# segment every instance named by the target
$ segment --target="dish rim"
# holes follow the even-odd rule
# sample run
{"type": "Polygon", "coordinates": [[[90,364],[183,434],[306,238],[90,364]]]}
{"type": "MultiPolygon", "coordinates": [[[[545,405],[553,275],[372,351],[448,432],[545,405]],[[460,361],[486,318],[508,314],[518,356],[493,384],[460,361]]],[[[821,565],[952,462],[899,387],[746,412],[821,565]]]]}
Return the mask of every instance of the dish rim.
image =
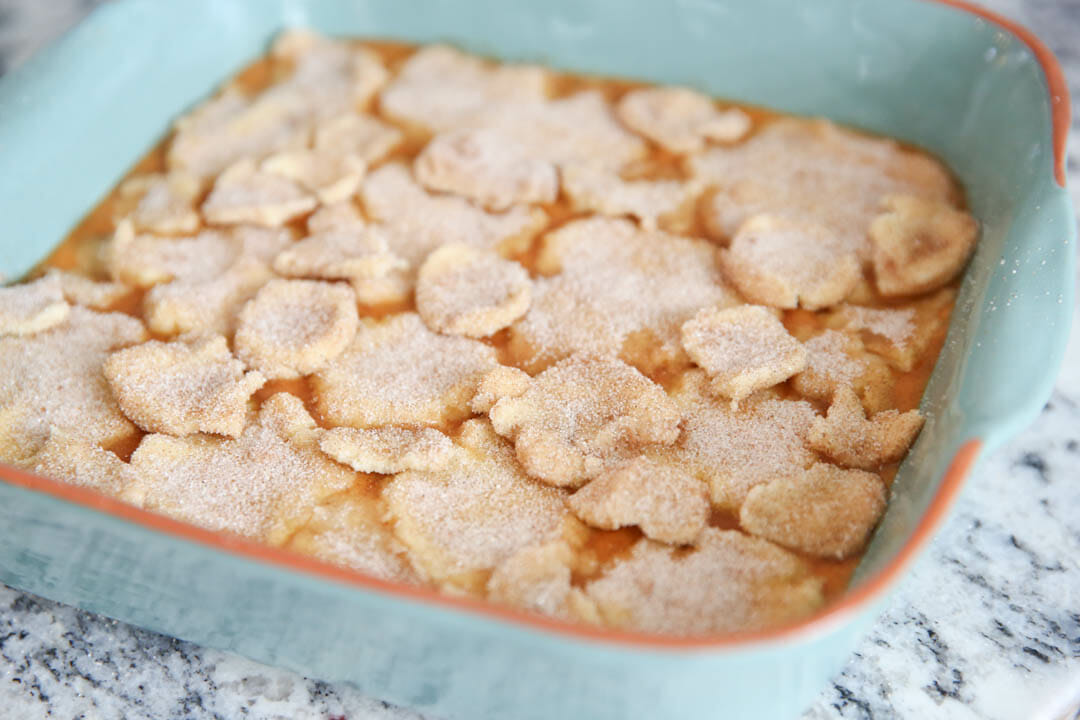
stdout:
{"type": "MultiPolygon", "coordinates": [[[[258,563],[426,605],[445,608],[510,624],[523,629],[597,645],[655,651],[695,651],[744,649],[811,639],[829,633],[884,596],[894,587],[944,523],[985,443],[982,437],[970,437],[955,451],[927,509],[902,547],[886,565],[835,602],[799,621],[766,630],[703,635],[687,637],[595,627],[538,615],[478,599],[451,596],[429,588],[385,580],[354,570],[229,534],[206,529],[125,503],[91,489],[54,480],[0,462],[0,481],[112,517],[155,532],[258,563]]],[[[1055,56],[1032,32],[1016,22],[964,0],[920,0],[949,6],[1000,26],[1026,44],[1043,71],[1050,100],[1054,180],[1059,187],[1065,188],[1065,149],[1070,122],[1071,107],[1065,77],[1055,56]]]]}

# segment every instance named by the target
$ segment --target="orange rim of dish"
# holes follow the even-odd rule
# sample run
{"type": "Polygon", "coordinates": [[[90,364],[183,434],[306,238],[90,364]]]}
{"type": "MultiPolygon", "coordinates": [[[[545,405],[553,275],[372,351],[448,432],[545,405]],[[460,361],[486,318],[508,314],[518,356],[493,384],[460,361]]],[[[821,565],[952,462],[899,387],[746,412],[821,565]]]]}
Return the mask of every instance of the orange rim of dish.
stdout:
{"type": "MultiPolygon", "coordinates": [[[[981,439],[975,437],[962,444],[953,457],[934,496],[910,538],[885,567],[815,614],[795,623],[761,631],[684,637],[601,628],[545,617],[477,599],[450,596],[429,588],[384,580],[353,570],[228,534],[208,530],[163,515],[143,510],[88,488],[71,485],[0,464],[2,479],[11,484],[109,515],[166,535],[206,546],[250,560],[421,603],[493,618],[521,627],[597,643],[653,650],[701,650],[732,649],[754,644],[777,643],[821,636],[836,628],[895,585],[944,522],[983,446],[981,439]]],[[[1030,31],[1003,17],[961,0],[928,0],[963,10],[1001,26],[1026,43],[1043,69],[1051,98],[1056,182],[1064,186],[1064,152],[1070,112],[1068,93],[1063,74],[1053,54],[1030,31]]]]}

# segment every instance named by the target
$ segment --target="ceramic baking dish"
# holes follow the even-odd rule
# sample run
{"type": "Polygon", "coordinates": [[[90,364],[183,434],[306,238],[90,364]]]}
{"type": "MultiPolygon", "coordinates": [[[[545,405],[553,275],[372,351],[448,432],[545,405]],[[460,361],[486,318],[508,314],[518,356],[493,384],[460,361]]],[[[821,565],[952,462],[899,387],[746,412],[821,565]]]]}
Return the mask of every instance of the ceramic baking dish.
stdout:
{"type": "Polygon", "coordinates": [[[795,716],[839,667],[900,576],[943,521],[977,459],[1031,422],[1047,398],[1062,357],[1073,300],[1075,227],[1062,168],[1069,105],[1062,76],[1052,56],[1026,32],[974,8],[919,1],[819,0],[813,3],[728,0],[547,0],[541,2],[402,0],[121,0],[103,5],[69,35],[0,83],[0,272],[16,278],[38,261],[166,130],[170,120],[264,50],[273,34],[286,25],[307,24],[327,33],[450,42],[499,58],[545,62],[561,68],[694,86],[715,95],[796,113],[817,114],[916,143],[941,156],[958,174],[983,229],[979,247],[963,283],[949,336],[922,403],[929,422],[899,473],[892,502],[846,597],[808,621],[772,632],[682,639],[577,627],[378,580],[141,511],[88,491],[0,466],[0,582],[151,629],[333,681],[350,681],[374,696],[446,716],[466,718],[782,718],[795,716]]]}

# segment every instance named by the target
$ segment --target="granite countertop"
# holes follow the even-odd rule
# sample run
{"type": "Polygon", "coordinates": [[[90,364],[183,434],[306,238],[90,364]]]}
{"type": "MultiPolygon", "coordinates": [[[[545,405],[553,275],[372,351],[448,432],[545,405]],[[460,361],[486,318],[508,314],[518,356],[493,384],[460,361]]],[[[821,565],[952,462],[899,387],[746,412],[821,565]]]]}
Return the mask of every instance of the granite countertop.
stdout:
{"type": "MultiPolygon", "coordinates": [[[[1080,716],[1080,325],[1074,318],[1072,340],[1054,394],[1035,425],[978,467],[954,514],[852,657],[804,716],[804,720],[864,719],[1079,720],[1080,716]]],[[[139,629],[0,585],[0,718],[291,718],[400,720],[422,716],[367,697],[346,685],[332,685],[139,629]]],[[[99,0],[0,0],[0,73],[20,63],[31,52],[78,20],[99,0]]],[[[1055,51],[1064,66],[1074,100],[1074,119],[1080,90],[1080,4],[1075,0],[994,0],[986,5],[1029,26],[1055,51]]],[[[1073,123],[1068,170],[1074,200],[1080,207],[1080,123],[1073,123]]]]}

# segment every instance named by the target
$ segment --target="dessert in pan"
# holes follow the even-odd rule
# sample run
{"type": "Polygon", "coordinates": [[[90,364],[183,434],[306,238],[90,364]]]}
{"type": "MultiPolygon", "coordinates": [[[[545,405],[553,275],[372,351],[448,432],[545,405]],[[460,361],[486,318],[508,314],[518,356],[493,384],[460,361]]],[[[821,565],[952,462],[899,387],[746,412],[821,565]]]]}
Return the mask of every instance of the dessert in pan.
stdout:
{"type": "Polygon", "coordinates": [[[0,290],[0,459],[199,525],[303,553],[390,580],[425,585],[582,623],[683,635],[768,628],[806,616],[839,594],[884,509],[896,468],[923,425],[918,402],[942,344],[960,273],[974,247],[978,229],[946,167],[921,151],[830,124],[720,103],[691,90],[569,75],[536,66],[500,65],[447,47],[336,40],[293,30],[279,36],[269,54],[175,123],[174,129],[26,281],[0,290]]]}

